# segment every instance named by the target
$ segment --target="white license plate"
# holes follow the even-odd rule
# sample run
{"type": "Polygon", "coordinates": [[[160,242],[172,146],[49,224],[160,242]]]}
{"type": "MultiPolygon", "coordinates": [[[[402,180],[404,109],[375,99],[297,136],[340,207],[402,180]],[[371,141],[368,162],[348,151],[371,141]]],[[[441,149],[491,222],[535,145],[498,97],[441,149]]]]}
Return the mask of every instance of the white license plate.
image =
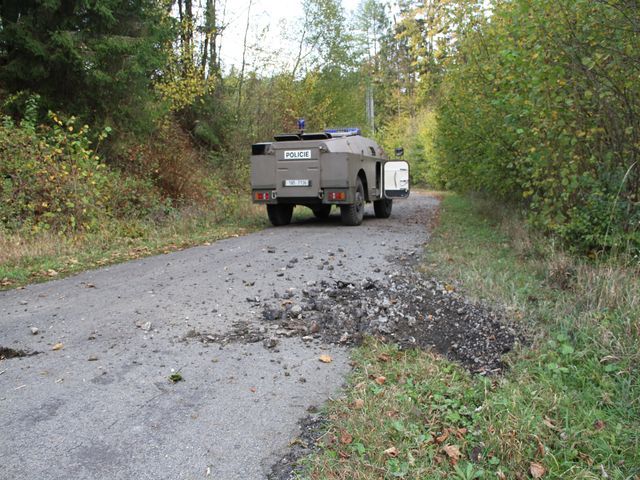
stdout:
{"type": "Polygon", "coordinates": [[[306,179],[287,179],[289,180],[285,180],[285,187],[308,187],[310,184],[310,180],[306,179]]]}

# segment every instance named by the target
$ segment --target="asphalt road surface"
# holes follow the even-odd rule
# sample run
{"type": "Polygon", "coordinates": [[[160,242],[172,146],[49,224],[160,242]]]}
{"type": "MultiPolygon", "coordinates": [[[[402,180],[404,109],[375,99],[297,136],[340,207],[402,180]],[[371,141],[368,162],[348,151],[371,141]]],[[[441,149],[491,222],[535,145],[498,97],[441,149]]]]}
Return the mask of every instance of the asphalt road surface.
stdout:
{"type": "Polygon", "coordinates": [[[322,281],[381,278],[390,257],[421,248],[428,239],[428,229],[437,201],[429,196],[414,193],[410,199],[395,202],[391,219],[375,219],[371,206],[361,227],[342,227],[337,210],[328,221],[309,220],[170,254],[147,258],[13,291],[0,292],[0,348],[37,354],[0,360],[0,479],[264,479],[298,433],[298,421],[339,391],[349,370],[348,349],[298,336],[279,335],[272,343],[247,339],[226,340],[227,332],[238,332],[244,324],[263,331],[266,327],[260,306],[264,299],[295,303],[304,287],[322,281]],[[183,379],[174,383],[168,378],[176,372],[183,379]],[[319,361],[320,355],[331,356],[330,364],[319,361]]]}

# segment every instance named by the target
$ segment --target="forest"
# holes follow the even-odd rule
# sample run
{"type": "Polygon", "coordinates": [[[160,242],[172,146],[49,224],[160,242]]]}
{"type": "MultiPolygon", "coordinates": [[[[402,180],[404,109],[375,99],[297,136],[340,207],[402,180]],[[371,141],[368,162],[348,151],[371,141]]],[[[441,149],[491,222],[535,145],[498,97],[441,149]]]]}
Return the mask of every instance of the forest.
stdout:
{"type": "Polygon", "coordinates": [[[282,30],[295,47],[288,59],[253,33],[251,3],[246,13],[241,64],[224,65],[226,0],[93,0],[1,0],[0,15],[0,237],[30,239],[45,235],[75,240],[110,232],[119,237],[142,235],[150,225],[160,225],[186,216],[214,221],[254,214],[247,199],[249,145],[295,127],[297,117],[305,117],[309,130],[335,126],[359,126],[389,151],[402,144],[412,165],[413,184],[431,188],[475,192],[506,202],[523,212],[530,224],[578,253],[636,252],[640,246],[640,115],[640,11],[636,0],[363,0],[353,13],[338,0],[303,0],[303,15],[282,30]]]}

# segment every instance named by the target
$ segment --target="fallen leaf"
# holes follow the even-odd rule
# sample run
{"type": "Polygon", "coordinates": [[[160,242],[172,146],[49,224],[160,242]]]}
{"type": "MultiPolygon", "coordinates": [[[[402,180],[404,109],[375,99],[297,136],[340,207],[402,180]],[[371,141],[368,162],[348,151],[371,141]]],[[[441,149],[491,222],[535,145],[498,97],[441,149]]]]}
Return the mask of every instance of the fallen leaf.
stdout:
{"type": "Polygon", "coordinates": [[[253,394],[254,393],[257,391],[256,387],[251,387],[250,390],[253,394]]]}
{"type": "Polygon", "coordinates": [[[447,430],[445,430],[442,435],[439,436],[435,439],[438,444],[440,444],[447,440],[449,436],[449,431],[447,430]]]}
{"type": "Polygon", "coordinates": [[[538,479],[543,477],[546,472],[544,466],[540,464],[535,462],[531,462],[530,465],[530,471],[531,475],[534,479],[538,479]]]}
{"type": "Polygon", "coordinates": [[[605,422],[599,419],[597,419],[594,423],[594,428],[598,431],[599,431],[605,428],[606,425],[605,422]]]}
{"type": "Polygon", "coordinates": [[[545,448],[543,444],[539,439],[537,436],[536,439],[538,444],[537,447],[537,453],[538,457],[543,458],[545,455],[545,448]]]}
{"type": "Polygon", "coordinates": [[[608,356],[604,356],[601,360],[600,358],[600,363],[606,363],[613,362],[619,360],[619,357],[612,355],[606,355],[608,356]]]}
{"type": "Polygon", "coordinates": [[[379,355],[378,355],[377,359],[381,362],[388,362],[391,358],[391,356],[389,354],[383,353],[379,355]]]}
{"type": "Polygon", "coordinates": [[[375,382],[380,385],[383,385],[386,381],[386,377],[382,376],[378,376],[380,377],[375,378],[375,382]]]}
{"type": "Polygon", "coordinates": [[[447,445],[443,447],[443,450],[447,455],[453,462],[457,462],[461,457],[461,453],[458,446],[454,445],[447,445]]]}
{"type": "Polygon", "coordinates": [[[58,275],[58,273],[57,271],[52,269],[48,269],[46,273],[47,276],[53,277],[58,275]]]}
{"type": "Polygon", "coordinates": [[[332,357],[328,355],[321,355],[319,358],[320,361],[324,363],[331,363],[332,361],[332,357]]]}
{"type": "Polygon", "coordinates": [[[354,408],[359,409],[363,408],[365,403],[363,399],[356,399],[354,402],[354,408]]]}
{"type": "Polygon", "coordinates": [[[543,423],[549,428],[553,430],[559,430],[558,428],[555,424],[553,420],[546,416],[545,416],[543,420],[543,423]]]}
{"type": "Polygon", "coordinates": [[[384,454],[385,454],[393,458],[397,457],[398,455],[398,451],[396,447],[391,447],[385,450],[384,449],[384,454]]]}
{"type": "Polygon", "coordinates": [[[497,476],[499,480],[506,480],[507,477],[506,476],[501,470],[499,470],[496,472],[496,476],[497,476]]]}
{"type": "Polygon", "coordinates": [[[347,445],[352,443],[353,439],[352,435],[345,431],[346,432],[343,432],[340,438],[340,442],[343,444],[347,445]]]}
{"type": "Polygon", "coordinates": [[[585,454],[581,452],[579,452],[578,455],[578,457],[590,467],[593,466],[594,461],[593,460],[590,456],[585,454]]]}
{"type": "Polygon", "coordinates": [[[350,458],[350,455],[346,452],[343,451],[339,451],[338,454],[342,459],[346,459],[350,458]]]}
{"type": "Polygon", "coordinates": [[[56,351],[64,348],[64,344],[62,343],[57,343],[53,345],[52,350],[56,351]]]}
{"type": "Polygon", "coordinates": [[[169,376],[169,380],[174,383],[176,383],[183,380],[183,378],[181,374],[176,372],[177,373],[174,373],[169,376]]]}

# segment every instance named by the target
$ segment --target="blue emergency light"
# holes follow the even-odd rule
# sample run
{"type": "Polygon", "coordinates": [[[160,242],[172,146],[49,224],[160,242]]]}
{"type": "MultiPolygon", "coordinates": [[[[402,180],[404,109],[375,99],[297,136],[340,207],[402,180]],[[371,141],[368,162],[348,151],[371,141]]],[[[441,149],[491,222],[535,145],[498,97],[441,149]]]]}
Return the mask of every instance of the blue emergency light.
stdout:
{"type": "Polygon", "coordinates": [[[300,118],[299,120],[298,118],[297,125],[299,130],[304,130],[305,128],[305,120],[304,118],[300,118]]]}
{"type": "Polygon", "coordinates": [[[353,135],[361,135],[361,129],[356,127],[348,127],[346,128],[325,129],[325,133],[330,133],[328,134],[337,133],[347,133],[353,135]]]}

